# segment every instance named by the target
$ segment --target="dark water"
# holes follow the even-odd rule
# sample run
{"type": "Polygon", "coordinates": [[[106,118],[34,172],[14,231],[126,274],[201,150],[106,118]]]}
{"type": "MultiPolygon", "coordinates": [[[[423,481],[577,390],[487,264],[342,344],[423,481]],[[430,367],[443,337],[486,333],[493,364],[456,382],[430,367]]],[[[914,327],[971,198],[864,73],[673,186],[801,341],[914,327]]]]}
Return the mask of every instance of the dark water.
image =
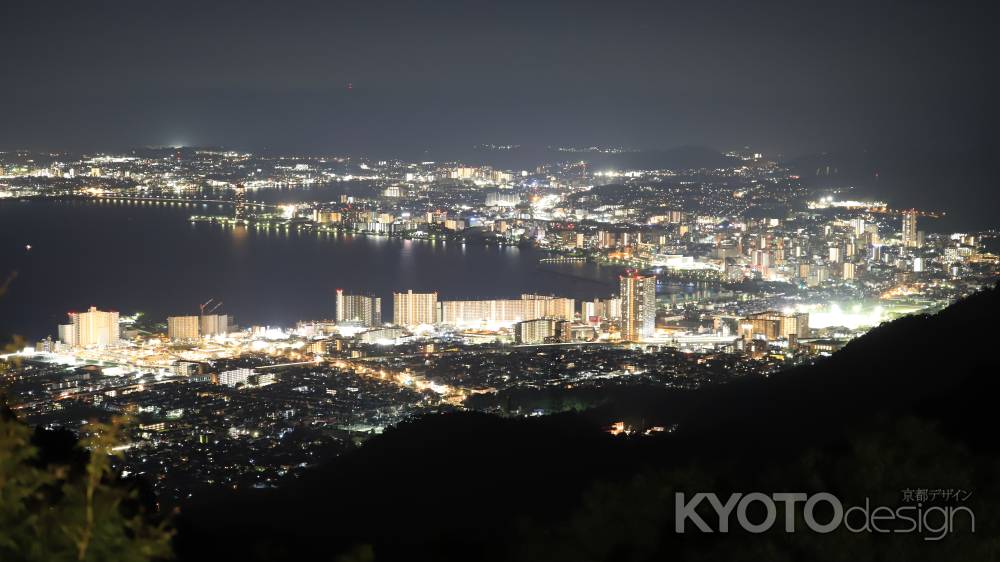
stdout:
{"type": "Polygon", "coordinates": [[[214,298],[225,303],[220,311],[234,315],[240,325],[258,324],[289,325],[300,319],[332,318],[334,289],[374,292],[382,297],[384,318],[391,318],[391,292],[403,290],[438,291],[442,299],[514,297],[526,291],[582,298],[606,297],[614,291],[613,273],[588,264],[538,265],[540,254],[534,250],[356,236],[282,233],[188,222],[191,214],[224,214],[228,209],[215,205],[35,200],[0,202],[0,273],[18,272],[6,295],[0,298],[0,332],[36,338],[55,333],[57,324],[65,322],[65,312],[95,306],[127,313],[141,311],[161,322],[168,315],[197,314],[199,303],[214,298]]]}

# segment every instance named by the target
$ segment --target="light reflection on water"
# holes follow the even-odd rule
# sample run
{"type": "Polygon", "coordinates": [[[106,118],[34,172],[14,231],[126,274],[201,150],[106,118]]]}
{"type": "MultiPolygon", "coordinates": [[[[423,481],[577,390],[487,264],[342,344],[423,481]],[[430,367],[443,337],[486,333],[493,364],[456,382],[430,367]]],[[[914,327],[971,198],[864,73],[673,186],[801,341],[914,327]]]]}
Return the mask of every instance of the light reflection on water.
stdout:
{"type": "Polygon", "coordinates": [[[65,312],[94,305],[127,313],[140,310],[161,321],[168,315],[197,313],[197,304],[213,297],[226,303],[224,308],[242,324],[291,324],[300,319],[332,317],[334,289],[373,292],[383,297],[384,318],[391,317],[392,291],[439,291],[442,299],[507,298],[530,292],[564,295],[578,299],[605,298],[615,290],[613,280],[601,282],[590,278],[589,264],[567,264],[554,271],[538,266],[539,253],[533,250],[340,234],[317,236],[313,233],[189,222],[190,215],[206,213],[201,206],[107,202],[38,200],[29,202],[7,201],[0,203],[0,273],[16,269],[20,273],[7,298],[0,300],[0,330],[24,334],[33,338],[55,333],[57,324],[65,322],[65,312]]]}

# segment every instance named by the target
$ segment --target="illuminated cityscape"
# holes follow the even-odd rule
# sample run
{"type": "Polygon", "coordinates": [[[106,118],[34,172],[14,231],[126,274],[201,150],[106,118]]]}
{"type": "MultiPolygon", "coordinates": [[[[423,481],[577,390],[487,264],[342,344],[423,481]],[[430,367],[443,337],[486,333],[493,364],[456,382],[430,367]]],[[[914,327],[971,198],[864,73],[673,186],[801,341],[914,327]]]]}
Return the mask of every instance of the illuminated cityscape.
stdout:
{"type": "MultiPolygon", "coordinates": [[[[986,246],[995,232],[928,232],[939,212],[895,211],[879,201],[851,201],[805,187],[795,173],[759,153],[731,152],[727,168],[590,170],[570,162],[522,170],[460,164],[325,158],[263,158],[249,153],[201,149],[165,150],[147,156],[99,155],[78,159],[25,153],[4,154],[2,193],[13,200],[72,201],[95,207],[186,209],[195,234],[215,227],[239,236],[267,236],[268,231],[313,236],[326,245],[370,238],[404,239],[420,244],[457,243],[465,247],[532,248],[538,269],[564,276],[567,285],[596,267],[598,283],[569,293],[512,295],[502,287],[444,286],[428,292],[396,283],[394,292],[381,294],[367,286],[338,290],[331,281],[316,303],[316,314],[287,325],[273,325],[226,308],[226,294],[142,325],[135,317],[105,311],[117,302],[79,303],[89,307],[7,357],[19,359],[8,395],[27,419],[62,425],[80,419],[77,408],[134,416],[133,439],[123,465],[131,473],[158,472],[151,463],[171,465],[155,480],[158,492],[174,502],[211,483],[274,487],[292,470],[284,453],[269,461],[266,452],[292,427],[305,424],[324,447],[378,432],[420,412],[473,408],[496,412],[497,404],[478,397],[521,389],[642,384],[690,388],[739,376],[761,376],[829,354],[872,327],[902,315],[934,311],[997,280],[999,262],[986,246]],[[340,189],[329,202],[265,203],[253,194],[275,189],[311,193],[318,185],[340,189]],[[209,459],[239,444],[252,465],[228,465],[218,474],[209,459]],[[460,357],[482,357],[475,368],[455,368],[460,357]],[[202,180],[209,169],[227,173],[231,180],[202,180]],[[546,367],[533,364],[539,355],[547,357],[546,367]]],[[[308,450],[294,464],[310,464],[308,450]]]]}
{"type": "Polygon", "coordinates": [[[274,560],[523,562],[751,560],[881,561],[996,560],[1000,527],[1000,451],[994,433],[1000,355],[993,353],[1000,309],[1000,200],[997,189],[997,33],[984,5],[923,2],[531,2],[123,2],[9,2],[0,14],[0,396],[0,562],[274,560]]]}

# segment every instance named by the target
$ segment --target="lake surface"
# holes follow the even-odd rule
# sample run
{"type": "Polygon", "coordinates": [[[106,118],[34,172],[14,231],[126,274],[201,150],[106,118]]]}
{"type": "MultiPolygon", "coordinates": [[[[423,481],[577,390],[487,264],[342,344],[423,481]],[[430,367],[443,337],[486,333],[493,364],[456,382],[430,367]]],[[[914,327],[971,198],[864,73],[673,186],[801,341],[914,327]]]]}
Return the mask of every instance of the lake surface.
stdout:
{"type": "Polygon", "coordinates": [[[31,201],[0,201],[0,280],[15,270],[17,274],[6,295],[0,298],[0,334],[18,333],[32,339],[56,334],[56,325],[66,322],[66,312],[95,306],[127,313],[141,311],[160,322],[170,315],[197,314],[199,304],[211,298],[224,302],[219,312],[230,313],[239,325],[292,325],[298,320],[331,318],[334,313],[334,294],[337,287],[349,292],[373,292],[382,298],[384,319],[391,319],[392,291],[438,291],[441,299],[515,298],[525,291],[587,299],[609,296],[616,291],[615,270],[588,264],[538,264],[541,253],[536,250],[358,236],[271,232],[187,221],[192,214],[229,214],[230,208],[212,204],[98,202],[82,200],[35,200],[31,201]]]}

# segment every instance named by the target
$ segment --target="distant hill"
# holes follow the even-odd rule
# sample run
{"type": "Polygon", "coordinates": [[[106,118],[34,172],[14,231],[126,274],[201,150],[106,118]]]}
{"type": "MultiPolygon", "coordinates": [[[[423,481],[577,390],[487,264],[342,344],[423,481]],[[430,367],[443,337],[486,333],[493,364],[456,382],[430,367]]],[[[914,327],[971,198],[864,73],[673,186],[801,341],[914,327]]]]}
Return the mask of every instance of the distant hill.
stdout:
{"type": "Polygon", "coordinates": [[[571,162],[586,161],[591,168],[598,170],[605,168],[618,169],[674,169],[672,170],[721,167],[733,163],[731,159],[712,148],[692,146],[685,146],[666,149],[653,149],[616,153],[590,152],[566,152],[544,147],[525,147],[508,150],[492,150],[477,148],[471,148],[464,150],[453,150],[437,155],[427,154],[426,158],[436,158],[441,161],[462,161],[469,164],[484,164],[502,168],[518,170],[534,170],[537,165],[561,162],[571,162]]]}
{"type": "Polygon", "coordinates": [[[804,155],[785,162],[810,188],[855,188],[853,197],[885,200],[894,208],[916,208],[946,212],[948,216],[936,221],[927,220],[921,227],[930,231],[961,232],[1000,227],[1000,198],[995,197],[997,186],[1000,181],[995,165],[1000,151],[995,145],[973,150],[939,149],[906,150],[902,148],[852,151],[804,155]]]}
{"type": "Polygon", "coordinates": [[[998,446],[995,435],[1000,357],[994,352],[1000,307],[1000,289],[991,289],[967,298],[935,315],[904,318],[874,329],[826,360],[764,379],[750,379],[697,391],[675,392],[653,389],[629,389],[610,394],[608,404],[588,413],[509,419],[473,413],[432,416],[405,423],[277,493],[223,493],[184,510],[176,543],[181,560],[239,559],[246,560],[332,558],[335,553],[353,552],[354,559],[401,560],[659,560],[731,559],[766,560],[987,559],[998,552],[998,446]],[[669,490],[740,491],[824,490],[855,499],[871,496],[891,503],[904,487],[966,488],[975,494],[971,503],[979,517],[978,534],[929,543],[916,538],[861,535],[677,535],[672,532],[673,505],[669,490]],[[645,438],[613,437],[601,431],[601,425],[621,414],[640,416],[651,422],[677,423],[676,432],[645,438]]]}

